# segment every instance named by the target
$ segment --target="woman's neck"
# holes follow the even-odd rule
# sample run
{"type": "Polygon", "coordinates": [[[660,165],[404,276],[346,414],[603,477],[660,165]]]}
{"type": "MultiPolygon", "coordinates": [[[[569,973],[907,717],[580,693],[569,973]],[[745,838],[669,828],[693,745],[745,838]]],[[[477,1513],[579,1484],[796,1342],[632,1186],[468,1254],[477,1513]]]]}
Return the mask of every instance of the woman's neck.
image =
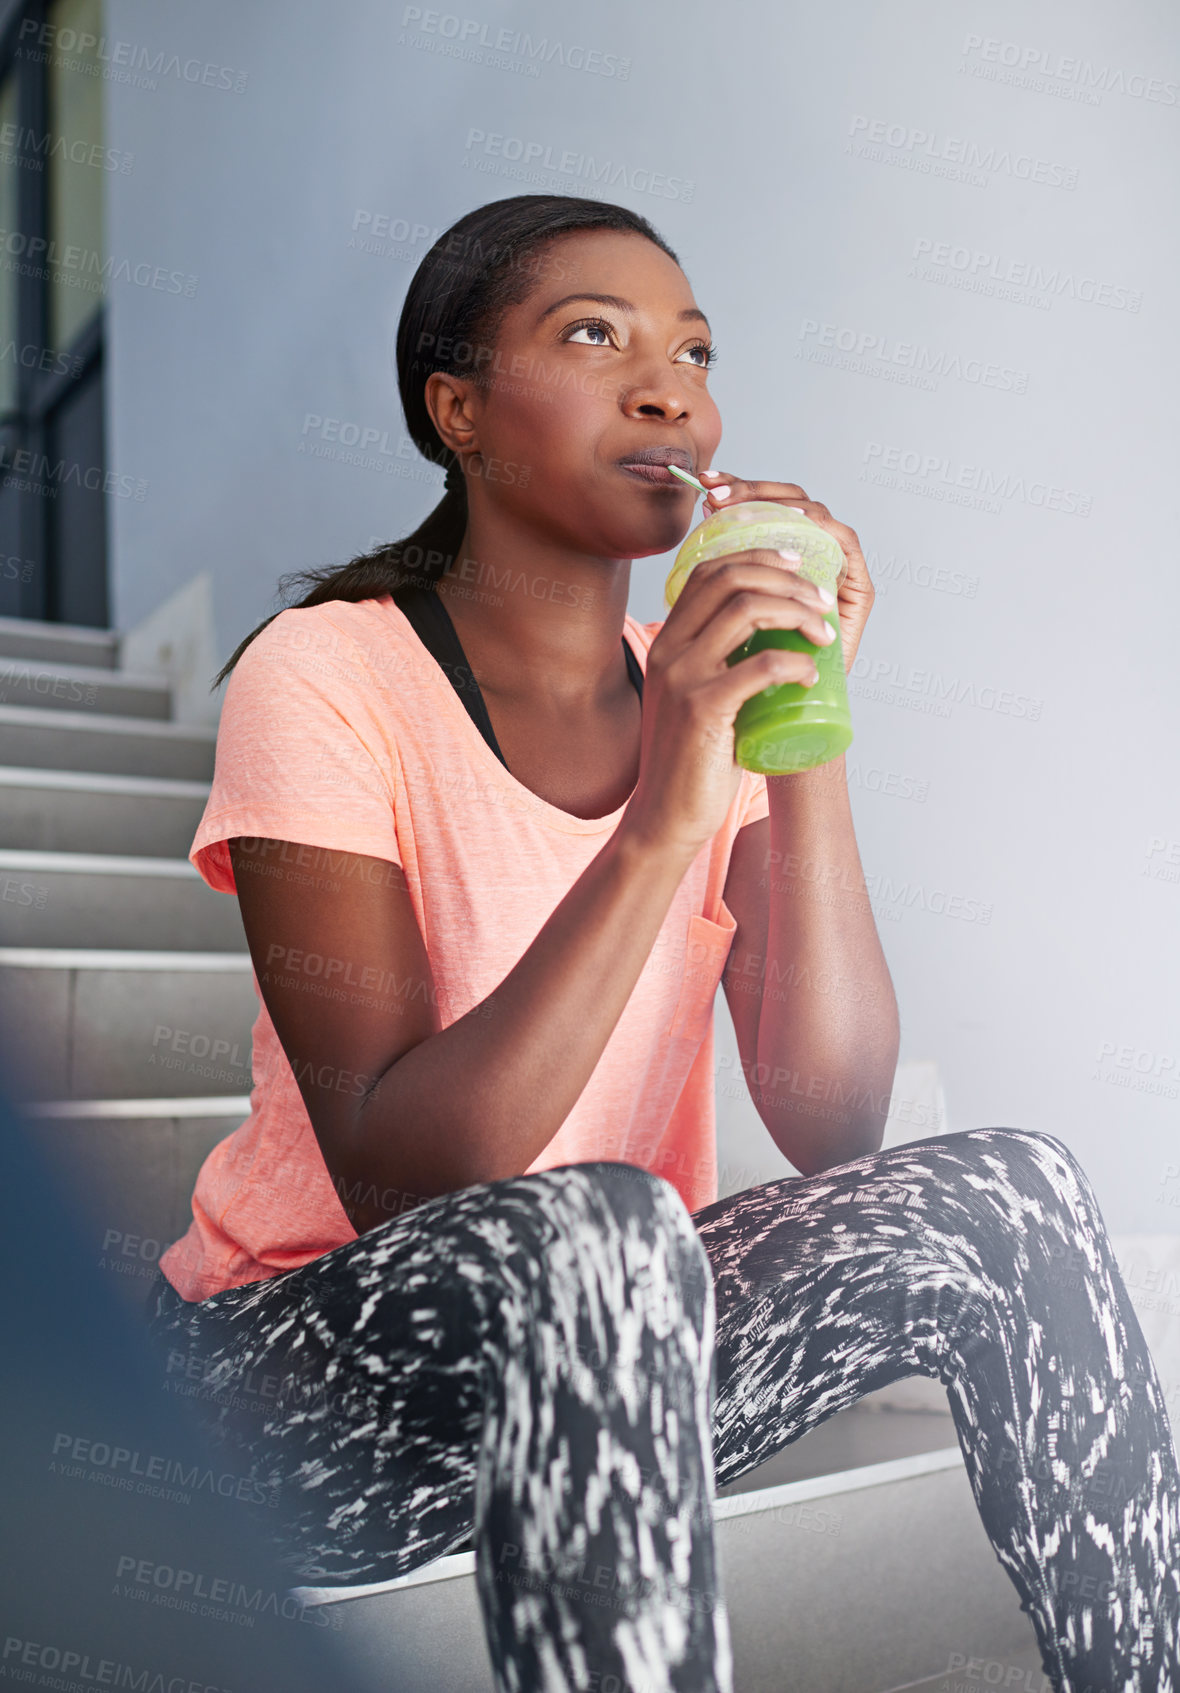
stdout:
{"type": "Polygon", "coordinates": [[[481,689],[506,699],[585,710],[600,707],[629,685],[621,642],[630,581],[630,560],[565,559],[551,550],[531,564],[524,549],[512,561],[491,558],[472,543],[469,529],[455,559],[435,584],[481,689]]]}

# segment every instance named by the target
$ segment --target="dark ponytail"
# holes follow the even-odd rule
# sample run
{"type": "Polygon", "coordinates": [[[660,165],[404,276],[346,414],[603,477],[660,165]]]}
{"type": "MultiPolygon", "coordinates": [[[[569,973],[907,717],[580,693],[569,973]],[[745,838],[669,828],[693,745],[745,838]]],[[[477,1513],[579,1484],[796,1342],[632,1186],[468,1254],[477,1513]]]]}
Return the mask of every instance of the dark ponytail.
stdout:
{"type": "MultiPolygon", "coordinates": [[[[569,196],[535,194],[500,199],[464,215],[432,245],[412,277],[400,317],[396,345],[399,393],[410,437],[427,460],[446,467],[445,496],[412,534],[356,557],[344,566],[291,571],[279,579],[279,594],[284,598],[303,587],[304,596],[279,608],[307,608],[335,600],[358,601],[437,581],[459,551],[467,524],[466,483],[458,459],[437,434],[425,402],[425,380],[434,370],[486,381],[479,368],[494,347],[505,311],[527,299],[537,281],[539,250],[558,236],[600,228],[644,235],[679,264],[677,256],[644,217],[618,205],[569,196]]],[[[211,685],[218,688],[253,639],[281,612],[275,612],[241,642],[211,685]]]]}

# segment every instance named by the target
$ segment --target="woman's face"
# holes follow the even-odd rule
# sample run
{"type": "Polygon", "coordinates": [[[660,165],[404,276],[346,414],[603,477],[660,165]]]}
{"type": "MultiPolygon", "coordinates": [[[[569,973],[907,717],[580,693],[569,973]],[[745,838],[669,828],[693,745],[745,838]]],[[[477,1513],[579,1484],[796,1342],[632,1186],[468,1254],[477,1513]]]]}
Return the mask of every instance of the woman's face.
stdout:
{"type": "Polygon", "coordinates": [[[679,265],[642,235],[601,230],[558,237],[534,256],[538,280],[527,299],[505,313],[494,353],[488,349],[486,385],[475,388],[473,405],[483,469],[468,485],[472,516],[492,505],[543,539],[587,555],[629,559],[657,554],[677,545],[692,524],[695,493],[659,466],[645,474],[625,467],[629,456],[664,448],[675,450],[674,461],[694,474],[709,467],[721,436],[721,415],[708,391],[706,361],[710,331],[679,265]]]}

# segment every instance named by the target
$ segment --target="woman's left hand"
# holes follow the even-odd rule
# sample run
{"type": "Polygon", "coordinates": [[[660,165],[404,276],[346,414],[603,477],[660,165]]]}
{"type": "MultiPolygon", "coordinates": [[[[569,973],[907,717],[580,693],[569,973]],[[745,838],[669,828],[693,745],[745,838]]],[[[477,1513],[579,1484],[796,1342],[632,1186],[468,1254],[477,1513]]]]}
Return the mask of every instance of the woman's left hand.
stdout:
{"type": "Polygon", "coordinates": [[[799,485],[764,481],[745,481],[718,471],[698,472],[698,479],[711,490],[705,505],[706,515],[742,501],[755,500],[776,501],[802,510],[805,516],[832,535],[839,543],[847,561],[846,573],[838,591],[838,612],[845,672],[850,672],[863,630],[875,598],[875,593],[857,535],[851,528],[833,519],[825,505],[810,499],[799,485]],[[718,497],[724,487],[724,497],[718,497]]]}

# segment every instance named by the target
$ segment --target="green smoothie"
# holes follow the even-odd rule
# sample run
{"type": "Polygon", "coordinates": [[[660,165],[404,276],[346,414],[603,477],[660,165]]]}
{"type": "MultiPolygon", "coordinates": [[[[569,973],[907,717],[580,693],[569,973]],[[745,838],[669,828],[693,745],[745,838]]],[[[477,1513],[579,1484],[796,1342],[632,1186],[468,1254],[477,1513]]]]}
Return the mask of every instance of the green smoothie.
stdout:
{"type": "MultiPolygon", "coordinates": [[[[822,648],[794,629],[759,629],[727,658],[731,665],[769,646],[807,652],[816,664],[819,679],[811,686],[793,683],[771,685],[746,700],[735,719],[735,760],[746,769],[763,775],[793,773],[821,765],[843,754],[853,739],[837,611],[834,606],[824,617],[837,631],[837,640],[822,648]]],[[[687,536],[676,557],[665,587],[665,601],[670,611],[694,566],[703,560],[755,548],[792,549],[801,555],[798,572],[835,595],[846,571],[846,560],[837,540],[799,512],[775,501],[742,501],[711,515],[687,536]]]]}

